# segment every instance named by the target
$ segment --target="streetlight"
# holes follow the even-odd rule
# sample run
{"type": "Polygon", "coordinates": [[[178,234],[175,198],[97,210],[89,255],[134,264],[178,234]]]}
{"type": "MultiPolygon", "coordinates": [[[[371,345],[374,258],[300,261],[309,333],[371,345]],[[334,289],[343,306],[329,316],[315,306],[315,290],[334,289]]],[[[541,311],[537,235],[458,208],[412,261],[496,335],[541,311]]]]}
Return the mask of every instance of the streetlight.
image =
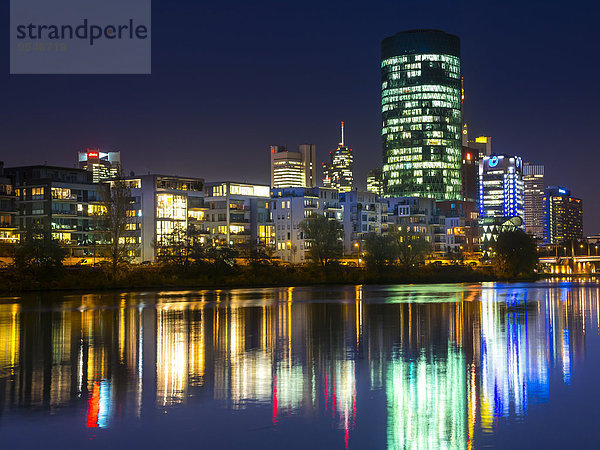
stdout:
{"type": "Polygon", "coordinates": [[[360,266],[360,246],[359,242],[355,242],[354,245],[355,249],[356,247],[357,255],[357,267],[360,266]]]}

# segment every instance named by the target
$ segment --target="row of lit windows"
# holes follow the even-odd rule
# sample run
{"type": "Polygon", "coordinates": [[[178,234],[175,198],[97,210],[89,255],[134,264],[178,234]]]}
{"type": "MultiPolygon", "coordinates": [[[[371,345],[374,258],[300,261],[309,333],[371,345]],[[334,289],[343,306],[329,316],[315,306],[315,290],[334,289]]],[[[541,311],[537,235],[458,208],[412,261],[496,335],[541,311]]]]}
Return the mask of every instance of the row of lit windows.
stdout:
{"type": "MultiPolygon", "coordinates": [[[[447,171],[443,174],[450,184],[460,184],[461,180],[460,181],[461,175],[460,171],[452,170],[452,168],[447,168],[447,171]]],[[[401,173],[393,170],[398,168],[390,166],[395,166],[390,164],[389,170],[389,179],[397,179],[402,178],[407,179],[412,178],[412,173],[407,173],[405,172],[401,173]]],[[[443,168],[442,170],[426,172],[427,176],[437,176],[442,175],[443,168]]],[[[427,167],[423,167],[423,169],[428,169],[427,167]]],[[[409,167],[411,168],[406,169],[413,169],[413,167],[409,167]]]]}
{"type": "Polygon", "coordinates": [[[408,132],[404,132],[401,134],[394,134],[392,133],[385,135],[385,139],[389,144],[387,146],[394,145],[393,141],[405,140],[409,139],[411,144],[419,143],[420,145],[437,146],[445,146],[451,148],[455,144],[458,139],[458,135],[450,135],[450,133],[446,136],[447,140],[442,140],[443,143],[439,144],[431,143],[437,140],[436,139],[432,139],[425,136],[418,136],[412,137],[410,136],[406,137],[405,133],[408,132]]]}
{"type": "MultiPolygon", "coordinates": [[[[423,150],[423,146],[417,146],[415,147],[391,148],[387,149],[386,153],[391,156],[399,156],[411,154],[416,155],[421,155],[423,150]]],[[[448,155],[453,155],[459,159],[461,150],[455,147],[446,146],[443,154],[448,155]]]]}
{"type": "Polygon", "coordinates": [[[442,107],[458,109],[460,104],[458,96],[451,96],[446,94],[428,93],[423,94],[397,95],[382,96],[382,105],[393,104],[398,107],[408,108],[423,107],[442,107]]]}
{"type": "Polygon", "coordinates": [[[388,157],[386,167],[409,170],[414,167],[420,168],[430,164],[439,164],[451,169],[458,171],[460,169],[456,167],[456,159],[449,156],[430,155],[432,156],[425,161],[421,155],[406,155],[400,156],[388,157]]]}
{"type": "MultiPolygon", "coordinates": [[[[423,68],[423,62],[412,62],[410,63],[403,63],[383,66],[383,68],[387,67],[387,72],[397,72],[404,71],[411,72],[418,71],[420,72],[423,68]]],[[[430,60],[424,61],[426,65],[430,65],[430,63],[437,63],[429,67],[432,67],[448,71],[454,73],[460,73],[460,65],[458,61],[448,62],[439,62],[430,60]]]]}
{"type": "Polygon", "coordinates": [[[451,135],[445,137],[453,137],[458,140],[460,138],[460,134],[457,126],[449,124],[438,124],[441,126],[435,126],[435,128],[441,128],[441,130],[433,130],[434,124],[427,123],[427,124],[420,123],[407,126],[403,125],[397,126],[390,126],[382,128],[382,135],[386,135],[392,133],[399,133],[404,131],[423,131],[424,137],[444,137],[442,136],[430,135],[426,133],[435,132],[447,132],[451,135]],[[424,124],[426,128],[424,132],[423,129],[424,124]]]}
{"type": "MultiPolygon", "coordinates": [[[[386,75],[388,80],[390,80],[393,84],[394,80],[400,80],[404,79],[408,77],[409,78],[420,77],[422,74],[421,70],[416,70],[412,71],[408,71],[406,72],[402,71],[394,72],[396,71],[391,71],[386,75]]],[[[445,71],[447,77],[456,79],[460,78],[459,72],[455,72],[450,70],[445,71]]]]}
{"type": "Polygon", "coordinates": [[[445,108],[450,109],[454,108],[457,109],[457,104],[449,101],[443,100],[408,101],[399,101],[397,97],[382,98],[382,105],[385,111],[388,111],[398,109],[402,110],[402,115],[406,116],[419,115],[431,113],[435,113],[437,111],[428,111],[428,109],[432,109],[445,108]]]}
{"type": "MultiPolygon", "coordinates": [[[[403,124],[408,123],[418,123],[422,122],[429,123],[436,123],[445,122],[449,123],[449,117],[438,116],[428,115],[423,116],[419,116],[398,118],[389,118],[384,121],[386,126],[393,125],[403,124]]],[[[459,120],[461,115],[460,110],[450,110],[451,114],[450,117],[459,120]]]]}
{"type": "MultiPolygon", "coordinates": [[[[408,100],[413,99],[409,96],[416,95],[420,95],[424,93],[428,94],[433,93],[442,93],[449,94],[451,99],[457,96],[460,97],[459,90],[455,87],[436,84],[425,84],[413,86],[392,87],[388,87],[389,82],[385,81],[382,84],[382,96],[397,95],[406,95],[408,100]]],[[[415,100],[422,97],[414,97],[415,100]]]]}
{"type": "Polygon", "coordinates": [[[387,59],[383,60],[381,64],[382,68],[389,66],[394,66],[399,64],[403,64],[423,61],[442,62],[448,63],[456,66],[460,66],[460,60],[457,56],[442,54],[414,54],[412,55],[405,55],[392,57],[387,59]]]}
{"type": "Polygon", "coordinates": [[[156,205],[156,218],[165,218],[177,220],[186,220],[187,216],[187,198],[184,196],[164,193],[156,194],[157,207],[156,205]]]}

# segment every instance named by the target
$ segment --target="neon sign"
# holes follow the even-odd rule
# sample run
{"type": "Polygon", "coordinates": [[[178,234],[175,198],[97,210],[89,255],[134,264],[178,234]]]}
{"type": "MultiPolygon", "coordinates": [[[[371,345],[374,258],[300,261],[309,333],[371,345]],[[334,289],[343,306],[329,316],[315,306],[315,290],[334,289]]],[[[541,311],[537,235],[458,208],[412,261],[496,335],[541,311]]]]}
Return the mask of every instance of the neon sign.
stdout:
{"type": "Polygon", "coordinates": [[[87,155],[89,160],[89,158],[98,158],[99,156],[99,152],[93,151],[89,151],[87,155]]]}
{"type": "Polygon", "coordinates": [[[489,167],[496,167],[498,164],[498,157],[496,156],[494,156],[490,158],[489,163],[489,167]]]}

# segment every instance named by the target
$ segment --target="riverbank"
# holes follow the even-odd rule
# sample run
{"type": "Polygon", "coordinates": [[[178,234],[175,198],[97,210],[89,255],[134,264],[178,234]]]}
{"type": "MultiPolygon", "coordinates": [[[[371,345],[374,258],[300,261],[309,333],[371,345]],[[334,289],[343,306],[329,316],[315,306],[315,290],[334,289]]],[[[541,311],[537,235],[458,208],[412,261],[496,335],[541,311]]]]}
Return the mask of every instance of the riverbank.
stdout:
{"type": "Polygon", "coordinates": [[[501,279],[494,274],[492,267],[482,267],[474,268],[466,265],[426,266],[408,268],[390,267],[378,272],[369,271],[363,268],[338,266],[324,268],[313,266],[285,266],[260,265],[256,266],[208,267],[183,268],[164,266],[131,266],[122,269],[115,275],[104,269],[91,267],[67,267],[53,271],[20,273],[13,269],[6,269],[0,273],[0,291],[5,293],[58,290],[160,289],[184,288],[189,289],[209,289],[247,287],[293,286],[335,284],[388,284],[470,282],[497,281],[501,279]]]}

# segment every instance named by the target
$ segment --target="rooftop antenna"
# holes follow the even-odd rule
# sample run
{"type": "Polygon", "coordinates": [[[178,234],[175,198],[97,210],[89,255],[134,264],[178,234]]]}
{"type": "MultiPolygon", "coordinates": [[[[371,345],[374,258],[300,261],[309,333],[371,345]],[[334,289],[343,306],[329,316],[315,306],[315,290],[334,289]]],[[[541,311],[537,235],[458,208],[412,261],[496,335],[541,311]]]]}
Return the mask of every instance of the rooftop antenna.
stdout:
{"type": "Polygon", "coordinates": [[[344,146],[344,121],[341,121],[341,141],[340,145],[343,146],[344,146]]]}

